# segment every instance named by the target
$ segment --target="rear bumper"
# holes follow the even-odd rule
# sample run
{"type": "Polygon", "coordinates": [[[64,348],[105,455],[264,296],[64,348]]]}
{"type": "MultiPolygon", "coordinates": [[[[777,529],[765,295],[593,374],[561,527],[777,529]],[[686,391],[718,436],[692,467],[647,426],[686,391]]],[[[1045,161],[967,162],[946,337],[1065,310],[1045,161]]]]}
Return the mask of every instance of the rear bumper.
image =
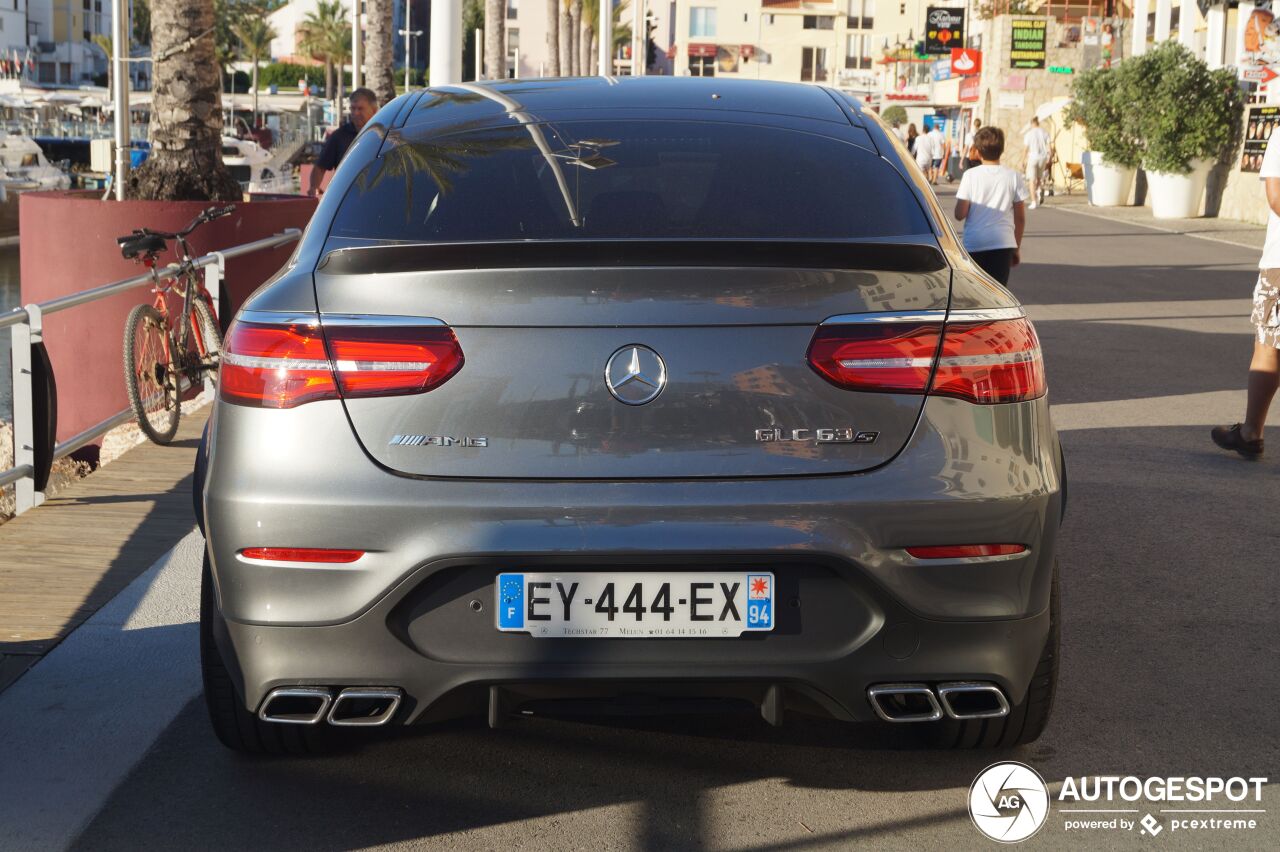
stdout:
{"type": "Polygon", "coordinates": [[[1022,698],[1048,634],[1048,603],[1062,492],[1060,451],[1045,401],[986,407],[930,397],[914,434],[900,456],[879,470],[847,476],[720,481],[521,482],[412,479],[387,472],[364,456],[338,403],[315,403],[287,412],[292,431],[282,434],[278,412],[218,405],[205,496],[206,527],[221,617],[216,636],[251,709],[275,686],[395,686],[407,693],[397,720],[411,721],[482,710],[494,685],[510,696],[572,697],[643,692],[730,695],[755,700],[776,684],[795,702],[846,719],[873,719],[865,688],[878,682],[979,680],[997,683],[1013,703],[1022,698]],[[568,563],[584,571],[639,566],[655,570],[766,564],[779,580],[778,627],[773,634],[732,639],[556,640],[497,633],[493,627],[493,577],[500,571],[568,563]],[[304,567],[246,562],[237,552],[253,546],[357,548],[368,552],[355,566],[304,567]],[[918,561],[905,554],[909,544],[1025,543],[1026,554],[993,560],[918,561]]]}

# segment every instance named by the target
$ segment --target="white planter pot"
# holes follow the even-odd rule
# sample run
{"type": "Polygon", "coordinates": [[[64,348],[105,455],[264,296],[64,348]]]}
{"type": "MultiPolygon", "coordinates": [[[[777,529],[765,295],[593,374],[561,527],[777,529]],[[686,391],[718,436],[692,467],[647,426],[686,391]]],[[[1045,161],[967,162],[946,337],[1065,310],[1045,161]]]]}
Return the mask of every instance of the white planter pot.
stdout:
{"type": "Polygon", "coordinates": [[[1147,181],[1153,216],[1158,219],[1187,218],[1199,218],[1208,175],[1212,167],[1212,161],[1200,160],[1194,162],[1192,172],[1184,175],[1147,170],[1147,181]]]}
{"type": "Polygon", "coordinates": [[[1108,207],[1128,205],[1131,191],[1137,170],[1107,163],[1102,156],[1096,152],[1089,151],[1084,153],[1082,158],[1089,201],[1092,206],[1108,207]]]}

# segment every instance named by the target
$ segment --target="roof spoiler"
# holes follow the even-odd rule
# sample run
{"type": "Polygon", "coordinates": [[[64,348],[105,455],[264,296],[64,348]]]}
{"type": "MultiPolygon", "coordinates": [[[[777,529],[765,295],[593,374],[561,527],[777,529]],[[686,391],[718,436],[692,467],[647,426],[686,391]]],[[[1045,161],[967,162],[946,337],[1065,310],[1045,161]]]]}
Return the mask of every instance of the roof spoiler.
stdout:
{"type": "Polygon", "coordinates": [[[947,268],[946,260],[937,245],[920,242],[721,240],[585,240],[577,241],[529,241],[453,243],[388,244],[334,249],[327,253],[317,268],[331,275],[520,268],[599,267],[771,267],[798,269],[874,270],[913,273],[935,272],[947,268]]]}

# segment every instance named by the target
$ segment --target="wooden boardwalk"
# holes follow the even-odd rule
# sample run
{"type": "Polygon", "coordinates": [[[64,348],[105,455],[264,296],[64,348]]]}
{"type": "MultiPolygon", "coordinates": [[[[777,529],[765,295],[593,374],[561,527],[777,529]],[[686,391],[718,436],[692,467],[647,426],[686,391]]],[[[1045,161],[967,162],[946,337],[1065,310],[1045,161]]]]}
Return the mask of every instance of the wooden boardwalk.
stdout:
{"type": "Polygon", "coordinates": [[[197,444],[210,408],[206,407],[184,417],[174,442],[166,447],[143,443],[71,486],[41,506],[0,525],[0,690],[4,689],[160,557],[193,528],[191,479],[197,444]]]}

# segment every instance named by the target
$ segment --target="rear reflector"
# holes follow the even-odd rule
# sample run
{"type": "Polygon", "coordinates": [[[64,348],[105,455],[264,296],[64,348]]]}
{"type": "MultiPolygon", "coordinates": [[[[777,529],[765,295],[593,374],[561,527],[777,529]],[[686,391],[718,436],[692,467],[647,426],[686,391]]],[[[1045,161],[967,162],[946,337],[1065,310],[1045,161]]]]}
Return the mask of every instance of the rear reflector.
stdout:
{"type": "Polygon", "coordinates": [[[1039,342],[1031,323],[1024,318],[1005,320],[949,323],[944,328],[939,323],[865,323],[821,325],[810,344],[808,359],[811,367],[831,383],[843,388],[860,391],[914,394],[932,393],[982,404],[1017,402],[1037,398],[1047,391],[1039,342]]]}
{"type": "Polygon", "coordinates": [[[314,400],[413,394],[427,392],[451,378],[463,365],[463,353],[452,330],[444,326],[344,325],[324,325],[299,323],[269,324],[239,321],[233,324],[224,347],[219,385],[221,398],[237,404],[269,408],[291,408],[314,400]]]}
{"type": "Polygon", "coordinates": [[[364,555],[364,551],[358,550],[303,548],[287,548],[257,547],[240,550],[240,555],[249,559],[282,562],[304,562],[334,564],[355,562],[364,555]]]}
{"type": "Polygon", "coordinates": [[[1027,548],[1020,544],[983,544],[979,545],[954,545],[911,547],[904,548],[908,554],[919,559],[942,559],[986,557],[1012,555],[1024,552],[1027,548]]]}

